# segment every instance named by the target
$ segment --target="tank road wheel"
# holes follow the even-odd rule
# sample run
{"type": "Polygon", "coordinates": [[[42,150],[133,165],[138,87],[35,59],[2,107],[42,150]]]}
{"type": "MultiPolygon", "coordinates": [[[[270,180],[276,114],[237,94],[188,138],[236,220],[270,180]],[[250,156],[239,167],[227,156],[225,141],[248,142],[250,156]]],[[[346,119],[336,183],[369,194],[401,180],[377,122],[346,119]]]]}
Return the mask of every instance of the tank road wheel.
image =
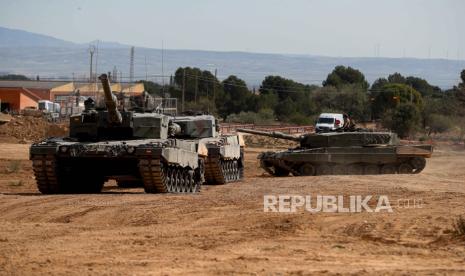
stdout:
{"type": "Polygon", "coordinates": [[[425,168],[426,164],[426,159],[423,157],[415,157],[410,160],[410,164],[413,166],[414,170],[413,174],[414,173],[417,174],[419,173],[425,168]]]}
{"type": "Polygon", "coordinates": [[[230,181],[230,163],[229,161],[225,161],[225,166],[224,175],[225,181],[226,183],[230,181]]]}
{"type": "Polygon", "coordinates": [[[181,180],[181,193],[187,193],[188,191],[188,181],[186,181],[187,171],[187,169],[185,168],[181,170],[181,176],[180,174],[181,180]]]}
{"type": "Polygon", "coordinates": [[[312,176],[316,174],[316,170],[315,166],[309,163],[305,163],[299,167],[299,171],[300,175],[305,176],[312,176]]]}
{"type": "Polygon", "coordinates": [[[274,166],[274,175],[280,177],[284,177],[289,175],[289,171],[285,169],[280,167],[274,166]]]}
{"type": "Polygon", "coordinates": [[[414,169],[412,165],[409,163],[403,162],[405,163],[401,163],[398,167],[398,173],[401,174],[412,174],[414,169]]]}
{"type": "Polygon", "coordinates": [[[391,164],[386,164],[381,167],[381,174],[396,174],[397,169],[395,165],[391,164]]]}
{"type": "MultiPolygon", "coordinates": [[[[264,170],[269,174],[273,176],[274,174],[275,176],[275,174],[274,170],[270,169],[274,167],[270,164],[270,163],[266,161],[261,159],[260,162],[260,167],[264,170]]],[[[242,172],[241,172],[243,177],[243,168],[241,168],[242,172]]]]}
{"type": "Polygon", "coordinates": [[[165,174],[165,178],[167,190],[168,192],[172,192],[173,177],[172,173],[173,173],[172,167],[168,165],[165,174]]]}
{"type": "Polygon", "coordinates": [[[181,192],[180,185],[181,187],[181,181],[180,172],[178,168],[175,168],[174,171],[174,180],[173,191],[174,193],[178,193],[181,192]]]}
{"type": "Polygon", "coordinates": [[[372,164],[368,164],[364,166],[364,174],[367,175],[375,175],[380,174],[380,169],[378,165],[372,164]]]}
{"type": "Polygon", "coordinates": [[[231,180],[233,181],[237,181],[237,162],[234,160],[232,160],[231,165],[232,169],[231,174],[231,180]]]}
{"type": "Polygon", "coordinates": [[[347,175],[348,173],[348,168],[347,166],[342,164],[338,164],[333,167],[333,174],[338,175],[347,175]]]}
{"type": "Polygon", "coordinates": [[[332,173],[332,168],[331,166],[327,164],[325,164],[317,166],[316,171],[316,175],[331,175],[332,173]]]}
{"type": "Polygon", "coordinates": [[[228,174],[228,178],[230,182],[233,181],[234,181],[234,169],[232,160],[228,161],[229,170],[228,174]]]}
{"type": "Polygon", "coordinates": [[[352,164],[348,166],[348,174],[353,175],[362,175],[363,173],[364,168],[363,165],[359,164],[352,164]]]}
{"type": "Polygon", "coordinates": [[[188,173],[188,169],[186,167],[183,171],[182,177],[183,181],[183,193],[188,193],[190,188],[189,187],[190,183],[189,185],[188,173]]]}
{"type": "Polygon", "coordinates": [[[205,181],[205,174],[204,176],[205,169],[205,165],[202,159],[200,160],[199,161],[199,166],[195,170],[191,170],[189,173],[189,177],[191,181],[192,185],[192,193],[195,193],[200,191],[202,183],[205,181]]]}
{"type": "Polygon", "coordinates": [[[234,161],[235,160],[231,160],[231,181],[236,181],[236,167],[234,161]]]}
{"type": "Polygon", "coordinates": [[[223,178],[223,181],[220,183],[223,184],[227,182],[226,177],[226,162],[224,160],[220,160],[219,166],[220,170],[219,174],[221,174],[223,178]]]}
{"type": "Polygon", "coordinates": [[[186,192],[188,193],[192,193],[193,191],[194,184],[193,181],[193,173],[190,169],[189,171],[186,171],[185,176],[185,180],[184,180],[186,184],[186,192]]]}
{"type": "Polygon", "coordinates": [[[240,171],[239,164],[237,160],[234,160],[233,162],[234,166],[234,170],[235,180],[238,181],[240,180],[240,171]]]}

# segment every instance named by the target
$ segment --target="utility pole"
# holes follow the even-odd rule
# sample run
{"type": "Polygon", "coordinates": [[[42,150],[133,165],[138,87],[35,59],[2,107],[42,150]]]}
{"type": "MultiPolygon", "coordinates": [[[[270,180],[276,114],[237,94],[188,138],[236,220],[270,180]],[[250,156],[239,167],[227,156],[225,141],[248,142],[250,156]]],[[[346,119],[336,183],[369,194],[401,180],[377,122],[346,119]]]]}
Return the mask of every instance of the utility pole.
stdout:
{"type": "Polygon", "coordinates": [[[133,92],[131,91],[134,78],[134,46],[132,46],[130,50],[130,62],[129,79],[129,93],[133,92]]]}
{"type": "Polygon", "coordinates": [[[197,71],[195,71],[195,95],[194,102],[197,103],[197,99],[198,85],[197,71]]]}
{"type": "Polygon", "coordinates": [[[182,92],[182,107],[181,105],[182,112],[184,112],[184,108],[185,96],[185,78],[186,80],[185,71],[185,67],[183,70],[183,77],[182,92]]]}
{"type": "Polygon", "coordinates": [[[161,54],[161,65],[162,69],[161,67],[162,75],[162,94],[164,98],[165,94],[164,96],[165,89],[164,70],[164,42],[162,39],[162,43],[161,47],[162,45],[161,54]]]}
{"type": "Polygon", "coordinates": [[[147,62],[147,58],[145,55],[145,80],[147,83],[148,77],[147,62]]]}
{"type": "Polygon", "coordinates": [[[118,80],[118,72],[116,67],[115,65],[113,69],[113,73],[112,77],[113,75],[113,79],[112,81],[116,83],[118,80]]]}
{"type": "Polygon", "coordinates": [[[216,91],[216,87],[217,73],[217,69],[215,69],[214,79],[213,84],[213,103],[215,104],[216,91]]]}
{"type": "Polygon", "coordinates": [[[94,45],[90,45],[89,47],[90,61],[90,70],[89,79],[89,83],[91,83],[93,78],[93,56],[95,51],[95,47],[94,45]]]}

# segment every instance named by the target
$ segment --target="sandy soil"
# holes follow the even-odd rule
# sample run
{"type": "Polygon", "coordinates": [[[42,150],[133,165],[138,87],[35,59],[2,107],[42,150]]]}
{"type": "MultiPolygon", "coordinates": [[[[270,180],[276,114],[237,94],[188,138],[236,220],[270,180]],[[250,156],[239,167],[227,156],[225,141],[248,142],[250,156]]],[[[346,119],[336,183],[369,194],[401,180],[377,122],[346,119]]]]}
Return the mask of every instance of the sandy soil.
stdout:
{"type": "Polygon", "coordinates": [[[465,152],[437,151],[421,175],[363,176],[334,176],[274,178],[266,176],[258,167],[255,157],[262,149],[248,149],[246,155],[247,163],[246,180],[240,183],[217,186],[204,186],[198,195],[147,195],[140,189],[118,189],[113,182],[107,183],[103,193],[96,195],[66,195],[44,196],[37,192],[27,151],[27,145],[0,144],[0,275],[70,274],[74,275],[105,274],[109,275],[182,274],[338,274],[465,274],[465,240],[454,235],[452,224],[457,215],[465,214],[465,152]],[[263,195],[275,195],[280,194],[313,195],[387,195],[394,208],[394,213],[310,213],[303,210],[289,214],[263,212],[263,195]],[[399,199],[416,199],[423,205],[409,208],[397,204],[399,199]]]}

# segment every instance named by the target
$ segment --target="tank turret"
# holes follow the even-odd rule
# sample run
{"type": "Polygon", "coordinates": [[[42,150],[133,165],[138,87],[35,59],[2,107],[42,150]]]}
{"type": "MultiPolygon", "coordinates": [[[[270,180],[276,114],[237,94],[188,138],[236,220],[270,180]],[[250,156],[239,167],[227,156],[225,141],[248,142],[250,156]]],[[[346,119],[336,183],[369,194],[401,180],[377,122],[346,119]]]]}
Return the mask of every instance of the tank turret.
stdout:
{"type": "Polygon", "coordinates": [[[148,112],[139,112],[141,108],[133,108],[126,111],[124,108],[118,109],[118,100],[111,90],[111,86],[108,78],[106,74],[102,74],[99,78],[101,82],[104,94],[105,104],[105,108],[96,108],[94,99],[90,98],[85,101],[85,109],[81,114],[75,115],[70,117],[70,137],[83,141],[115,140],[122,139],[136,139],[151,138],[166,139],[170,134],[174,135],[179,128],[173,127],[170,128],[170,118],[163,114],[148,112]]]}
{"type": "Polygon", "coordinates": [[[219,126],[217,120],[214,116],[210,115],[194,115],[192,116],[189,115],[185,116],[178,116],[173,118],[172,122],[180,126],[180,131],[176,135],[176,137],[181,138],[189,138],[193,139],[208,138],[215,138],[219,136],[219,126]]]}

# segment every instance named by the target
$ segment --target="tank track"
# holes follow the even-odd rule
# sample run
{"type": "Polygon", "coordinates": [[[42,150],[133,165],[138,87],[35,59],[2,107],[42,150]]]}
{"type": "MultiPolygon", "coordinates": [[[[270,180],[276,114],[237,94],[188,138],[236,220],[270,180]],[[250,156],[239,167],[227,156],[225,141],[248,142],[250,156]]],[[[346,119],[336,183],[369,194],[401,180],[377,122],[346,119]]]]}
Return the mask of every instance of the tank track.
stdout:
{"type": "Polygon", "coordinates": [[[207,184],[223,184],[232,182],[236,182],[242,180],[244,175],[243,168],[240,163],[240,160],[235,159],[233,160],[224,160],[218,157],[208,157],[205,166],[205,176],[207,184]]]}
{"type": "Polygon", "coordinates": [[[33,170],[35,177],[38,190],[43,194],[53,194],[60,193],[62,190],[58,181],[57,169],[56,160],[53,155],[40,155],[32,157],[32,161],[33,165],[33,170]]]}
{"type": "Polygon", "coordinates": [[[71,167],[66,167],[60,164],[54,155],[38,155],[32,157],[33,168],[38,190],[43,194],[79,193],[100,193],[104,184],[104,178],[91,173],[87,174],[79,174],[64,170],[71,167]]]}
{"type": "Polygon", "coordinates": [[[189,168],[185,168],[175,165],[168,165],[160,160],[148,159],[143,159],[139,161],[139,168],[143,183],[144,189],[146,193],[195,193],[200,190],[201,182],[201,176],[198,169],[195,171],[189,168]]]}
{"type": "Polygon", "coordinates": [[[389,174],[418,174],[426,167],[426,159],[422,157],[413,157],[397,163],[391,163],[379,165],[366,163],[357,163],[345,165],[337,164],[315,164],[311,163],[293,164],[284,164],[281,162],[273,162],[262,160],[260,160],[260,166],[271,175],[276,176],[287,176],[291,173],[295,176],[329,175],[366,175],[389,174]]]}

